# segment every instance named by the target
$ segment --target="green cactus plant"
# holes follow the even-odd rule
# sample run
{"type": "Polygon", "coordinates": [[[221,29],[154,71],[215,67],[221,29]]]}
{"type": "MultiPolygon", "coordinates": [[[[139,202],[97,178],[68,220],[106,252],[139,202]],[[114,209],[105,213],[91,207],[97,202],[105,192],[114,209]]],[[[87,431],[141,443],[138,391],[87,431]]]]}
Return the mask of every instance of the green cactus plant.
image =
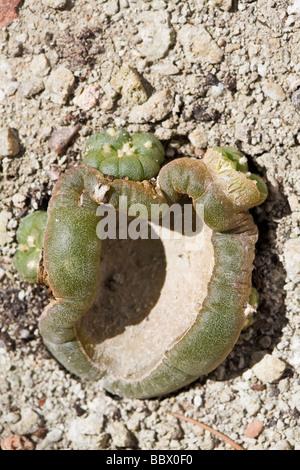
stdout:
{"type": "Polygon", "coordinates": [[[14,261],[16,268],[25,280],[36,284],[38,277],[38,266],[40,261],[47,218],[47,213],[44,211],[37,211],[26,216],[21,222],[18,229],[17,234],[18,249],[17,250],[14,257],[14,261]]]}
{"type": "Polygon", "coordinates": [[[137,181],[149,180],[157,175],[164,160],[164,149],[161,143],[153,134],[146,132],[140,132],[135,134],[131,137],[127,131],[123,129],[108,129],[92,136],[87,141],[86,146],[87,152],[82,164],[87,164],[107,175],[111,175],[117,178],[128,177],[130,180],[137,181]]]}
{"type": "MultiPolygon", "coordinates": [[[[86,163],[66,172],[57,182],[49,205],[43,248],[43,261],[39,267],[39,279],[43,279],[52,290],[52,300],[41,315],[39,326],[45,344],[59,362],[72,372],[85,379],[96,380],[101,378],[106,389],[122,396],[144,398],[163,395],[180,388],[217,367],[231,351],[246,322],[245,310],[251,293],[251,278],[256,240],[258,233],[248,209],[263,203],[267,195],[266,186],[260,177],[249,174],[245,157],[233,148],[209,149],[202,160],[180,158],[165,165],[160,171],[155,181],[134,181],[130,174],[122,174],[126,179],[106,177],[104,173],[86,163]],[[169,207],[182,202],[184,196],[189,196],[195,211],[203,220],[202,236],[193,235],[194,251],[185,251],[181,242],[162,240],[163,250],[153,254],[153,245],[147,243],[140,254],[118,240],[111,246],[97,237],[97,226],[100,220],[97,209],[104,201],[120,211],[125,210],[120,201],[126,195],[126,210],[138,203],[146,207],[144,217],[150,218],[153,208],[169,207]],[[126,280],[114,289],[109,290],[104,277],[113,270],[126,280]],[[166,264],[161,263],[165,255],[166,264]]],[[[117,144],[108,144],[115,148],[124,146],[128,141],[128,133],[117,131],[117,144]]],[[[107,135],[102,133],[94,147],[107,144],[107,135]]]]}

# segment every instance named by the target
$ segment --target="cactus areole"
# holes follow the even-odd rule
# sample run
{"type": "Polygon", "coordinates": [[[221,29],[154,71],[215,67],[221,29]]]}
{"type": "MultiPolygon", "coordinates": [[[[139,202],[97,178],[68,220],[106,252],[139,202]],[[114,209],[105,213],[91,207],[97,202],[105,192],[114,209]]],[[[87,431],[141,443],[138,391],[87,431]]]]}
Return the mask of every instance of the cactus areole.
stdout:
{"type": "Polygon", "coordinates": [[[87,153],[82,164],[67,171],[56,183],[46,216],[43,212],[31,214],[21,222],[18,232],[19,247],[15,256],[15,266],[26,279],[47,285],[51,293],[51,301],[40,317],[39,328],[45,344],[57,360],[72,373],[89,380],[101,380],[106,390],[122,396],[142,398],[160,396],[179,389],[216,368],[227,356],[236,342],[245,323],[245,308],[249,302],[255,245],[258,233],[249,209],[262,203],[267,196],[266,186],[260,177],[249,173],[246,157],[231,147],[209,149],[202,160],[178,158],[161,167],[165,156],[162,144],[150,133],[139,133],[131,137],[123,129],[110,129],[91,137],[87,144],[87,153]],[[145,210],[143,216],[149,228],[159,236],[135,239],[118,236],[112,239],[98,237],[97,228],[102,216],[97,212],[105,202],[119,214],[139,203],[145,210]],[[176,204],[182,207],[184,201],[189,203],[193,216],[201,220],[201,230],[174,237],[174,226],[164,226],[160,207],[167,211],[176,204]],[[157,209],[157,220],[152,220],[153,209],[157,209]]]}

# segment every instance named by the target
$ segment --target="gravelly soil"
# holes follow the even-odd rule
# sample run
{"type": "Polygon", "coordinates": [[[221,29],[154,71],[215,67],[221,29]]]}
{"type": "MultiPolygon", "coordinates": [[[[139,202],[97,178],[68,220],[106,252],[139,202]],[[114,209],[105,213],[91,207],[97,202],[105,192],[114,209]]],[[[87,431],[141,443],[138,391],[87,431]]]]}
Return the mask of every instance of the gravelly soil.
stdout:
{"type": "Polygon", "coordinates": [[[0,32],[0,251],[0,436],[2,441],[13,434],[26,435],[37,449],[228,449],[228,445],[191,424],[176,420],[169,412],[176,412],[206,423],[226,434],[247,449],[299,450],[300,385],[298,372],[300,361],[299,312],[300,250],[299,230],[300,214],[300,8],[298,0],[189,0],[183,1],[97,0],[25,0],[19,4],[18,18],[0,32]],[[252,325],[242,335],[233,352],[217,370],[175,394],[156,400],[131,400],[112,397],[96,383],[84,383],[61,368],[45,349],[37,329],[37,319],[48,301],[46,291],[22,281],[13,267],[12,260],[16,247],[15,233],[21,218],[36,209],[46,209],[53,186],[59,175],[82,159],[86,135],[107,126],[125,126],[131,131],[150,130],[164,142],[168,160],[183,155],[200,157],[209,146],[235,145],[250,158],[251,168],[265,177],[270,193],[267,202],[252,212],[260,230],[253,280],[262,297],[252,325]],[[49,137],[60,128],[69,130],[72,137],[61,147],[49,137]],[[19,142],[19,151],[4,150],[13,138],[19,142]],[[253,437],[254,421],[260,424],[259,435],[253,437]],[[8,137],[7,128],[16,129],[12,136],[8,137]]]}

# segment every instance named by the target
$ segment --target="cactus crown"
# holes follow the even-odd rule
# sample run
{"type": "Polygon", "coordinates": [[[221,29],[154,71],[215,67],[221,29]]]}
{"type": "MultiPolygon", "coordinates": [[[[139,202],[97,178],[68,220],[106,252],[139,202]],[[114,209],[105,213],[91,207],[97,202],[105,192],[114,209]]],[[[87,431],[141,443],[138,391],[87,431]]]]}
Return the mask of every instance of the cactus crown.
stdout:
{"type": "Polygon", "coordinates": [[[153,134],[146,132],[140,132],[131,136],[125,129],[107,129],[90,137],[87,141],[86,147],[87,153],[82,163],[92,166],[106,175],[111,175],[118,179],[126,177],[131,180],[138,181],[149,180],[157,175],[164,158],[164,149],[161,143],[153,134]]]}

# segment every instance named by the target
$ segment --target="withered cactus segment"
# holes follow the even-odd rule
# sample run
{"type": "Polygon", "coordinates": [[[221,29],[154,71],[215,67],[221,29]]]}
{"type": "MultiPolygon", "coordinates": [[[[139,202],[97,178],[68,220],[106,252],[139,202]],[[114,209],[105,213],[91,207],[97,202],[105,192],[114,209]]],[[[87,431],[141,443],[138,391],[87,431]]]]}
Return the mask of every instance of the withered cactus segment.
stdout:
{"type": "Polygon", "coordinates": [[[188,158],[177,159],[165,165],[160,171],[155,183],[133,181],[129,179],[112,179],[91,166],[83,165],[69,170],[56,184],[49,206],[43,251],[43,270],[54,297],[40,318],[40,330],[45,343],[54,356],[70,371],[84,378],[94,380],[102,378],[105,389],[122,396],[144,398],[163,395],[178,389],[217,367],[227,356],[236,342],[245,323],[244,309],[249,300],[257,229],[248,210],[263,202],[268,193],[262,180],[248,173],[247,161],[239,152],[229,148],[209,150],[201,161],[188,158]],[[126,196],[127,209],[138,203],[146,206],[149,218],[154,206],[170,207],[175,203],[181,203],[184,195],[191,199],[196,215],[203,219],[203,230],[187,240],[194,243],[192,251],[184,251],[183,242],[163,240],[154,245],[150,239],[137,246],[121,240],[111,244],[104,240],[101,252],[101,241],[96,234],[98,221],[97,208],[103,201],[120,210],[120,196],[126,196]],[[107,289],[107,276],[113,268],[125,281],[111,289],[107,289]]]}

